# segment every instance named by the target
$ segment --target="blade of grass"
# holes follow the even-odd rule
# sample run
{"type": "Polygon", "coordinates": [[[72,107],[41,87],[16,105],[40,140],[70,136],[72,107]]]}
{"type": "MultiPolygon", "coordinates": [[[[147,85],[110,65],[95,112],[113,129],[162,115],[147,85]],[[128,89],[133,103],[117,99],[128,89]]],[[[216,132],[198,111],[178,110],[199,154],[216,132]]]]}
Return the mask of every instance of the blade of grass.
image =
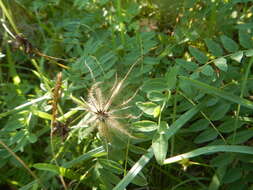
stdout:
{"type": "Polygon", "coordinates": [[[208,146],[196,149],[187,153],[182,154],[172,157],[169,158],[164,161],[164,164],[169,164],[174,163],[180,161],[184,159],[187,159],[199,156],[205,154],[219,152],[231,152],[238,153],[253,154],[253,147],[236,145],[216,145],[212,146],[208,146]]]}
{"type": "Polygon", "coordinates": [[[99,154],[104,155],[104,153],[106,153],[103,147],[102,146],[97,148],[96,148],[78,157],[73,160],[70,161],[63,164],[63,167],[68,168],[70,168],[79,163],[91,158],[95,156],[98,156],[99,154]]]}
{"type": "MultiPolygon", "coordinates": [[[[145,154],[141,156],[141,157],[134,165],[127,174],[113,189],[114,190],[124,190],[127,186],[131,182],[150,160],[154,155],[152,147],[150,147],[145,154]]],[[[184,124],[188,121],[199,111],[200,107],[201,106],[194,106],[194,107],[185,113],[174,122],[171,126],[168,134],[166,134],[166,138],[168,139],[174,135],[184,124]]]]}
{"type": "Polygon", "coordinates": [[[35,99],[32,100],[28,102],[16,107],[11,110],[6,112],[0,113],[0,118],[2,118],[14,113],[15,113],[22,110],[27,107],[39,102],[47,99],[50,99],[50,95],[47,94],[39,98],[35,99]]]}
{"type": "Polygon", "coordinates": [[[180,76],[179,79],[187,82],[199,89],[202,90],[207,93],[210,94],[217,96],[230,101],[236,103],[240,105],[248,108],[253,109],[253,102],[250,101],[237,96],[229,93],[222,90],[199,81],[191,79],[186,77],[180,76]]]}
{"type": "MultiPolygon", "coordinates": [[[[250,72],[253,61],[253,56],[250,60],[245,73],[242,83],[241,90],[240,98],[243,98],[246,87],[247,81],[248,81],[248,77],[250,72]]],[[[233,143],[234,141],[236,136],[237,130],[236,130],[238,125],[239,117],[240,113],[241,105],[238,105],[237,107],[236,116],[236,120],[234,126],[233,139],[233,143]]]]}

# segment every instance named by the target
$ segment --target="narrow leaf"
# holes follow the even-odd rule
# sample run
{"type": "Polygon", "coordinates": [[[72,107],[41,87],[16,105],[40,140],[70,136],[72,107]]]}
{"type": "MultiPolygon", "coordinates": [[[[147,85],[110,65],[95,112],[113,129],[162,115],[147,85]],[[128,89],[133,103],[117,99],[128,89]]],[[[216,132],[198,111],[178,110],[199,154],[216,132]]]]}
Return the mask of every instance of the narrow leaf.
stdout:
{"type": "Polygon", "coordinates": [[[199,156],[205,154],[220,152],[233,152],[238,153],[253,154],[253,147],[236,145],[216,145],[214,146],[208,146],[196,149],[187,153],[182,154],[172,157],[169,158],[164,161],[164,164],[169,164],[177,162],[182,160],[191,158],[199,156]]]}

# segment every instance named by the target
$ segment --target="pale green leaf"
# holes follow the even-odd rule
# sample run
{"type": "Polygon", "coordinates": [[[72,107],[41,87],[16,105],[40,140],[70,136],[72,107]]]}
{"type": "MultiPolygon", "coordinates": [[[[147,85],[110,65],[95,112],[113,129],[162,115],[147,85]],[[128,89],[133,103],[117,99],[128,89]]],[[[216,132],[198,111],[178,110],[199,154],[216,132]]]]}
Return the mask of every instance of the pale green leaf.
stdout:
{"type": "Polygon", "coordinates": [[[227,60],[224,58],[222,57],[214,60],[214,64],[222,71],[226,72],[228,69],[227,60]]]}
{"type": "Polygon", "coordinates": [[[134,125],[133,130],[139,132],[151,132],[157,129],[158,126],[157,125],[155,122],[147,120],[142,120],[144,121],[139,121],[132,124],[134,125]]]}
{"type": "Polygon", "coordinates": [[[243,51],[238,51],[240,52],[237,52],[231,55],[230,58],[240,63],[243,57],[243,51]]]}
{"type": "Polygon", "coordinates": [[[140,109],[145,113],[149,115],[154,115],[155,111],[155,110],[158,106],[158,105],[152,102],[137,102],[136,104],[139,109],[140,109]]]}

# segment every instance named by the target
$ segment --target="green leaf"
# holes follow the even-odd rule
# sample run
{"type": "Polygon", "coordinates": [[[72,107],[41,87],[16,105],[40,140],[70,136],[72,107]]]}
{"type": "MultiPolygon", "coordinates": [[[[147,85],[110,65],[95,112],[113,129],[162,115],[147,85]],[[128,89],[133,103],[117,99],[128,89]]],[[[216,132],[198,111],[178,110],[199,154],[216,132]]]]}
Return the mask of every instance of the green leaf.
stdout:
{"type": "Polygon", "coordinates": [[[242,169],[240,168],[230,168],[225,175],[223,179],[223,182],[226,183],[231,183],[241,178],[242,176],[242,169]]]}
{"type": "Polygon", "coordinates": [[[253,49],[250,49],[246,51],[245,52],[246,57],[252,57],[253,55],[253,49]]]}
{"type": "Polygon", "coordinates": [[[207,46],[209,51],[215,56],[218,57],[223,55],[223,50],[220,45],[211,39],[208,38],[204,40],[207,46]]]}
{"type": "Polygon", "coordinates": [[[158,133],[153,137],[152,144],[153,151],[156,159],[159,164],[162,164],[164,160],[166,157],[168,149],[168,140],[166,138],[165,134],[168,129],[168,126],[166,122],[161,122],[159,128],[158,133]]]}
{"type": "Polygon", "coordinates": [[[201,143],[208,142],[212,140],[216,139],[216,138],[218,135],[217,131],[212,128],[210,128],[206,130],[201,133],[194,139],[194,143],[200,144],[201,143]]]}
{"type": "Polygon", "coordinates": [[[240,52],[237,52],[231,55],[230,58],[240,63],[243,57],[243,51],[238,51],[240,52]]]}
{"type": "Polygon", "coordinates": [[[244,30],[242,29],[240,30],[239,31],[239,41],[242,46],[247,49],[249,49],[253,47],[253,42],[251,38],[251,35],[246,31],[248,30],[244,30]]]}
{"type": "Polygon", "coordinates": [[[192,151],[169,158],[164,161],[164,164],[169,164],[181,161],[181,160],[188,159],[199,156],[205,154],[207,154],[219,152],[229,152],[240,153],[249,154],[253,154],[253,147],[248,146],[232,145],[216,145],[212,146],[208,146],[196,149],[192,151]]]}
{"type": "Polygon", "coordinates": [[[165,158],[166,158],[168,147],[168,143],[167,139],[166,139],[164,134],[160,135],[161,134],[155,134],[155,136],[153,138],[152,142],[152,146],[154,153],[156,159],[159,164],[162,164],[165,158]]]}
{"type": "Polygon", "coordinates": [[[38,139],[36,135],[31,133],[28,135],[28,139],[30,143],[35,143],[37,140],[38,139]]]}
{"type": "Polygon", "coordinates": [[[196,132],[206,129],[209,125],[209,121],[205,119],[201,119],[197,121],[192,124],[192,125],[186,130],[192,132],[196,132]]]}
{"type": "Polygon", "coordinates": [[[194,48],[190,46],[189,49],[189,50],[191,54],[199,63],[204,64],[208,61],[208,59],[206,55],[202,52],[196,48],[194,48]]]}
{"type": "Polygon", "coordinates": [[[154,109],[153,116],[154,118],[158,117],[161,113],[161,109],[160,105],[158,106],[154,109]]]}
{"type": "Polygon", "coordinates": [[[158,102],[161,101],[165,101],[169,100],[171,96],[171,92],[169,91],[162,92],[158,91],[149,91],[147,94],[148,99],[152,101],[158,102]]]}
{"type": "Polygon", "coordinates": [[[163,78],[158,78],[156,79],[152,79],[145,82],[144,81],[144,85],[140,88],[145,92],[156,91],[161,91],[161,92],[169,89],[168,88],[167,80],[163,78]]]}
{"type": "Polygon", "coordinates": [[[194,62],[190,62],[183,59],[177,59],[175,60],[178,65],[183,68],[187,70],[188,71],[195,71],[198,67],[198,65],[194,62]]]}
{"type": "Polygon", "coordinates": [[[238,132],[235,134],[230,135],[227,139],[227,141],[228,143],[239,144],[245,143],[247,141],[251,138],[253,137],[253,130],[248,129],[246,130],[245,130],[238,132]]]}
{"type": "Polygon", "coordinates": [[[73,171],[72,170],[57,166],[52,164],[42,163],[36,163],[38,164],[34,164],[33,167],[40,170],[43,170],[55,173],[56,174],[60,175],[64,177],[66,177],[70,179],[77,180],[79,180],[80,176],[80,174],[78,174],[73,171]]]}
{"type": "Polygon", "coordinates": [[[209,65],[204,65],[202,68],[201,73],[207,76],[213,76],[214,72],[213,68],[209,65]]]}
{"type": "Polygon", "coordinates": [[[237,122],[237,126],[235,125],[236,121],[235,119],[231,118],[230,118],[227,120],[218,127],[220,132],[224,133],[228,133],[232,132],[236,129],[241,127],[244,123],[244,122],[239,121],[237,122]]]}
{"type": "Polygon", "coordinates": [[[211,165],[215,167],[221,167],[226,166],[232,163],[234,159],[234,156],[230,153],[225,153],[221,154],[217,156],[211,160],[211,165]]]}
{"type": "Polygon", "coordinates": [[[227,61],[225,58],[222,57],[214,60],[214,64],[221,70],[225,72],[227,72],[228,68],[227,61]]]}
{"type": "Polygon", "coordinates": [[[98,159],[98,161],[103,167],[104,168],[108,171],[113,172],[111,173],[122,174],[124,170],[123,169],[121,165],[121,164],[118,163],[112,160],[104,159],[100,159],[102,158],[98,159]]]}
{"type": "Polygon", "coordinates": [[[210,112],[211,112],[209,116],[209,119],[215,121],[222,119],[226,114],[229,110],[231,106],[230,105],[229,103],[222,101],[217,103],[219,104],[217,105],[216,105],[212,108],[210,112]]]}
{"type": "Polygon", "coordinates": [[[238,96],[231,94],[222,90],[206,84],[202,82],[185,77],[181,76],[180,75],[180,79],[189,83],[190,84],[191,84],[197,88],[205,92],[222,98],[238,104],[248,108],[253,109],[253,102],[250,101],[242,98],[238,96]]]}
{"type": "Polygon", "coordinates": [[[93,157],[97,157],[106,155],[106,153],[103,147],[102,146],[97,148],[96,148],[76,158],[72,160],[65,163],[63,163],[63,167],[68,168],[70,168],[74,166],[79,163],[89,159],[93,157]]]}
{"type": "Polygon", "coordinates": [[[169,71],[166,75],[167,82],[168,86],[168,89],[173,89],[175,87],[177,80],[177,75],[179,71],[179,68],[181,67],[177,66],[173,66],[175,67],[171,67],[169,71]]]}
{"type": "Polygon", "coordinates": [[[137,102],[136,104],[139,109],[140,109],[145,113],[149,115],[154,115],[155,111],[155,110],[158,106],[158,105],[152,102],[137,102]]]}
{"type": "Polygon", "coordinates": [[[238,51],[239,48],[236,42],[230,38],[225,35],[223,35],[219,38],[221,38],[221,41],[225,49],[229,52],[234,52],[238,51]]]}
{"type": "Polygon", "coordinates": [[[144,121],[140,121],[133,123],[134,127],[133,130],[139,132],[150,132],[155,131],[158,127],[156,123],[152,121],[146,120],[142,120],[144,121]]]}

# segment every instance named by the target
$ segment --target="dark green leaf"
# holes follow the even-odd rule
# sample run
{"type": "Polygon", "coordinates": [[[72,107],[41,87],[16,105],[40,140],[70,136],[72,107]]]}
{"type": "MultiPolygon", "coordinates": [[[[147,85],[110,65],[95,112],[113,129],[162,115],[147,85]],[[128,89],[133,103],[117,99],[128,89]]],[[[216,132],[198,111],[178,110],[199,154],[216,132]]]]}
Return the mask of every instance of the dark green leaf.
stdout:
{"type": "Polygon", "coordinates": [[[223,35],[219,38],[221,38],[221,41],[225,49],[229,52],[234,52],[238,51],[239,48],[238,47],[237,43],[233,40],[225,35],[223,35]]]}
{"type": "Polygon", "coordinates": [[[216,138],[218,135],[217,131],[212,128],[208,128],[210,129],[207,129],[199,134],[194,140],[194,143],[200,144],[201,143],[208,142],[212,140],[216,139],[216,138]]]}
{"type": "Polygon", "coordinates": [[[206,55],[202,52],[196,48],[194,48],[190,46],[189,49],[189,50],[191,54],[199,63],[204,64],[208,61],[208,59],[206,55]]]}
{"type": "Polygon", "coordinates": [[[214,56],[218,57],[223,55],[223,50],[220,45],[211,39],[206,39],[204,40],[208,48],[208,49],[214,56]]]}

